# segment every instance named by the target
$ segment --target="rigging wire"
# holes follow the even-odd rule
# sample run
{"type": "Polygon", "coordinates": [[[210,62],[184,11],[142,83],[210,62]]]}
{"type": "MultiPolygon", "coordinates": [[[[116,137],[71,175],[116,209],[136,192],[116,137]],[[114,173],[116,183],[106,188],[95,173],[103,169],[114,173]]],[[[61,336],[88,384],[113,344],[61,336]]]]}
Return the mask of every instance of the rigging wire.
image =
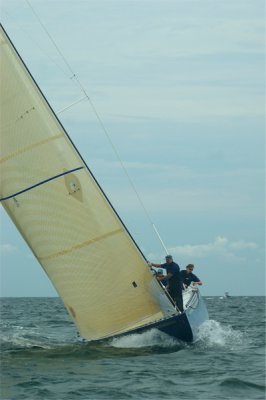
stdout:
{"type": "Polygon", "coordinates": [[[81,102],[86,99],[87,99],[86,95],[85,97],[83,97],[67,106],[62,109],[58,111],[57,110],[57,115],[60,114],[73,106],[81,102]]]}
{"type": "Polygon", "coordinates": [[[49,55],[40,45],[40,43],[36,43],[38,42],[30,35],[29,34],[19,22],[18,23],[11,14],[5,10],[1,10],[3,14],[12,21],[13,19],[13,23],[15,23],[17,28],[19,28],[30,40],[36,47],[36,49],[46,57],[54,64],[55,64],[58,69],[60,69],[65,76],[69,77],[69,75],[66,71],[66,70],[62,68],[60,64],[56,62],[56,60],[49,55]]]}
{"type": "Polygon", "coordinates": [[[72,75],[75,75],[71,67],[57,45],[41,20],[28,0],[26,0],[26,1],[28,5],[31,9],[36,18],[51,41],[59,54],[70,71],[71,71],[72,75]]]}
{"type": "Polygon", "coordinates": [[[88,95],[85,89],[65,57],[49,32],[30,3],[29,0],[25,0],[45,32],[61,57],[71,74],[70,80],[71,78],[83,93],[84,97],[59,111],[60,113],[71,107],[76,104],[85,99],[87,99],[101,127],[118,160],[132,188],[144,212],[156,235],[166,254],[168,254],[168,251],[159,233],[148,212],[134,184],[114,144],[94,104],[90,97],[88,95]]]}

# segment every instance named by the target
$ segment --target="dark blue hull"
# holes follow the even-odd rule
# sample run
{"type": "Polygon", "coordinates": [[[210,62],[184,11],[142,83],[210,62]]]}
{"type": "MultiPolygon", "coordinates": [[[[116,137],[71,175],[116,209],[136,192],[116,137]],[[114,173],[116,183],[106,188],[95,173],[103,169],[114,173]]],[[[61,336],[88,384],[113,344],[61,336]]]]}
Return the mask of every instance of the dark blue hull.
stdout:
{"type": "Polygon", "coordinates": [[[186,342],[192,342],[194,337],[193,332],[190,325],[185,311],[184,313],[183,313],[168,320],[166,325],[160,324],[158,324],[157,329],[171,336],[186,342]]]}
{"type": "Polygon", "coordinates": [[[188,302],[185,306],[186,310],[182,313],[166,319],[147,325],[141,327],[113,337],[119,337],[126,336],[134,334],[140,334],[154,328],[158,329],[163,332],[173,337],[189,343],[193,342],[197,339],[197,335],[200,326],[204,321],[208,320],[208,312],[204,302],[198,290],[195,290],[188,302]]]}
{"type": "Polygon", "coordinates": [[[186,342],[192,342],[196,340],[198,332],[200,327],[208,318],[208,312],[205,304],[198,290],[196,288],[192,295],[187,304],[185,304],[185,311],[180,314],[153,324],[148,327],[143,327],[138,329],[133,332],[136,333],[140,333],[152,328],[156,328],[165,333],[171,336],[186,342]]]}

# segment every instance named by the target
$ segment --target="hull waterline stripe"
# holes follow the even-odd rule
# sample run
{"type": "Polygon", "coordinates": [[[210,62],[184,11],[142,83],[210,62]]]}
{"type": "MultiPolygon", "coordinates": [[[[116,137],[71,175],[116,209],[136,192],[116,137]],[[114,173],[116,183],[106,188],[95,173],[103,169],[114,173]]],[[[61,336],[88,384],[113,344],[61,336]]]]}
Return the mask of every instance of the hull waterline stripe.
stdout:
{"type": "Polygon", "coordinates": [[[25,189],[11,195],[0,199],[0,201],[4,201],[17,196],[23,193],[31,190],[35,188],[51,181],[63,176],[79,170],[84,169],[84,167],[83,166],[65,172],[52,177],[38,183],[25,189]]]}
{"type": "Polygon", "coordinates": [[[56,258],[71,253],[72,251],[80,249],[94,243],[102,240],[106,238],[123,232],[123,229],[119,228],[119,229],[114,230],[92,239],[83,242],[75,245],[71,247],[55,253],[45,256],[41,256],[37,258],[40,260],[48,260],[56,258]]]}

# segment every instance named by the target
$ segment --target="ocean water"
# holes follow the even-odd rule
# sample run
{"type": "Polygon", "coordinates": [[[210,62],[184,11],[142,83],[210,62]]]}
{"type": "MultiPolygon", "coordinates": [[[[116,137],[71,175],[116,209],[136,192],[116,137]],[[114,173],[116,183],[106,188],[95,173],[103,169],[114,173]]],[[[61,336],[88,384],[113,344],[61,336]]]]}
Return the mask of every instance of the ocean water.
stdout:
{"type": "Polygon", "coordinates": [[[77,341],[75,328],[59,298],[4,298],[0,300],[1,308],[1,399],[56,400],[132,399],[136,400],[149,399],[191,399],[196,400],[237,399],[248,400],[265,399],[265,297],[231,297],[226,299],[217,297],[205,297],[210,319],[201,328],[198,341],[189,345],[173,339],[157,330],[152,330],[146,333],[113,340],[100,344],[82,344],[77,341]]]}

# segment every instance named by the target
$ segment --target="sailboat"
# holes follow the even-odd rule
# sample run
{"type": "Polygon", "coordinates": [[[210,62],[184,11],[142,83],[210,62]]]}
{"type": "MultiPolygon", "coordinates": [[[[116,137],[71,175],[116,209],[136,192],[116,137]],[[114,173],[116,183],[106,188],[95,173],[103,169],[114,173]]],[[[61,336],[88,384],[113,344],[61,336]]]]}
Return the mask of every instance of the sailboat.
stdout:
{"type": "Polygon", "coordinates": [[[1,203],[55,288],[74,322],[81,337],[89,341],[97,341],[135,333],[141,333],[154,328],[187,342],[194,342],[200,325],[209,317],[204,302],[197,288],[188,288],[184,293],[184,312],[179,311],[165,289],[161,286],[147,266],[147,260],[108,199],[49,104],[6,33],[1,25],[0,37],[1,77],[1,203]]]}

